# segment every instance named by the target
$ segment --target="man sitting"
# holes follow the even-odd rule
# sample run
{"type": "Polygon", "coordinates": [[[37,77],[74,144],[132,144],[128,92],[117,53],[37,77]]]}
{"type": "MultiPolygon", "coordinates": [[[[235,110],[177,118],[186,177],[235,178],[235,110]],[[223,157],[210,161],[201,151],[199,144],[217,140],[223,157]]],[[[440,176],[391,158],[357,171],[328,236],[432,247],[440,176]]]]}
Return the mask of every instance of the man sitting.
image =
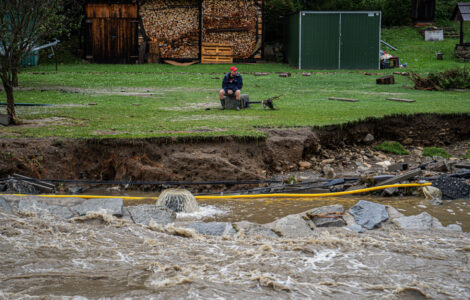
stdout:
{"type": "Polygon", "coordinates": [[[240,97],[243,84],[242,76],[237,72],[237,68],[233,65],[230,69],[230,72],[225,75],[222,84],[222,88],[219,92],[219,96],[223,111],[225,108],[225,95],[233,96],[234,93],[237,103],[237,110],[240,110],[241,104],[240,97]]]}

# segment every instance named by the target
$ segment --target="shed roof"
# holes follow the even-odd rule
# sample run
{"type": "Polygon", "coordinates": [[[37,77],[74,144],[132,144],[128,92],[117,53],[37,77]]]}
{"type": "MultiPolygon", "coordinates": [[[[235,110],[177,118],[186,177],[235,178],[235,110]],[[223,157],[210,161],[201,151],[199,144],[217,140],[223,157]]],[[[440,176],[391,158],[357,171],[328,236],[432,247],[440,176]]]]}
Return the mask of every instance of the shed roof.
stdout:
{"type": "Polygon", "coordinates": [[[453,17],[454,20],[461,21],[470,21],[470,2],[458,2],[454,10],[453,17]]]}

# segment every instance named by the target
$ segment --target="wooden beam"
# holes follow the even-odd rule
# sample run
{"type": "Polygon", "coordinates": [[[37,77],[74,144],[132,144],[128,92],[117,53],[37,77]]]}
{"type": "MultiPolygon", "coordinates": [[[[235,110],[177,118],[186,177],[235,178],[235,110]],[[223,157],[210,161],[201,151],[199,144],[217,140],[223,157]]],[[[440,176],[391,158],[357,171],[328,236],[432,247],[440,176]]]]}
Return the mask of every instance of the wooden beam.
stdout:
{"type": "Polygon", "coordinates": [[[416,102],[416,100],[408,99],[391,98],[390,98],[386,98],[386,100],[395,101],[402,102],[406,102],[410,103],[412,102],[416,102]]]}
{"type": "Polygon", "coordinates": [[[404,173],[404,174],[399,175],[392,178],[384,181],[376,185],[379,186],[388,185],[398,183],[402,181],[410,179],[419,175],[422,173],[421,169],[415,169],[404,173]]]}
{"type": "Polygon", "coordinates": [[[330,97],[327,99],[332,100],[344,101],[351,102],[357,102],[360,100],[356,99],[341,98],[335,97],[330,97]]]}

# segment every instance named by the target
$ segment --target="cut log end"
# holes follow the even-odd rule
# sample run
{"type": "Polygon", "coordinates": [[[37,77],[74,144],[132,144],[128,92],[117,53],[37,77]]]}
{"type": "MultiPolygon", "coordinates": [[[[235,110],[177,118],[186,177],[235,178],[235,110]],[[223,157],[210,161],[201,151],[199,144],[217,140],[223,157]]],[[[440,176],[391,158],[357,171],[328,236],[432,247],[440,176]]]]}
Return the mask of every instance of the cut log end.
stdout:
{"type": "Polygon", "coordinates": [[[379,84],[394,84],[395,82],[394,76],[392,75],[387,76],[381,77],[376,79],[376,83],[379,84]]]}

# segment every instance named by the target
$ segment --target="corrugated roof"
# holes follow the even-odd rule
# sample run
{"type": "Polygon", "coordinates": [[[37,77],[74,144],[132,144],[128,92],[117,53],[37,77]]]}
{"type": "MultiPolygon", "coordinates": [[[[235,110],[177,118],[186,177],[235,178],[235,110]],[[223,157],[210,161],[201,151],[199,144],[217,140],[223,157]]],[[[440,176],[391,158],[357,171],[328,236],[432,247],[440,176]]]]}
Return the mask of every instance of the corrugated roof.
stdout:
{"type": "Polygon", "coordinates": [[[454,11],[454,20],[463,21],[470,21],[470,2],[459,2],[461,3],[457,3],[457,5],[454,11]]]}

